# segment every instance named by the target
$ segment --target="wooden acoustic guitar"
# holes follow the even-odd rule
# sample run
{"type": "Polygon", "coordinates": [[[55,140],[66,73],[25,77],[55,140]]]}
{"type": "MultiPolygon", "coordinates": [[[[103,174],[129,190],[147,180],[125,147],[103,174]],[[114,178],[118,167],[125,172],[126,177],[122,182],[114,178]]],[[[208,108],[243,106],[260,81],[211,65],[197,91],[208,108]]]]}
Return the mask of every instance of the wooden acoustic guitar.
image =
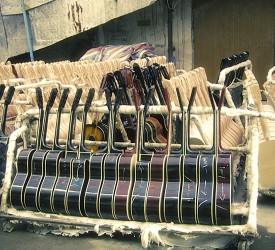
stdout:
{"type": "MultiPolygon", "coordinates": [[[[26,209],[25,202],[25,189],[31,175],[32,170],[31,167],[32,161],[32,157],[36,149],[31,148],[27,148],[20,151],[17,158],[16,167],[16,173],[11,186],[10,193],[10,201],[11,205],[17,209],[26,209]]],[[[41,137],[43,125],[43,119],[44,113],[42,92],[40,88],[36,88],[36,95],[39,112],[39,118],[36,131],[37,138],[35,147],[38,151],[41,141],[41,137]]]]}
{"type": "Polygon", "coordinates": [[[113,208],[113,201],[116,184],[118,164],[122,153],[122,150],[117,149],[115,146],[115,135],[116,119],[119,107],[122,89],[119,89],[117,94],[116,99],[113,110],[111,113],[112,121],[110,125],[111,137],[109,141],[110,143],[110,149],[106,156],[102,165],[102,184],[98,199],[98,210],[101,218],[108,219],[114,219],[113,208]]]}
{"type": "Polygon", "coordinates": [[[165,88],[165,103],[167,104],[168,112],[168,134],[166,148],[163,150],[157,150],[153,156],[151,160],[151,165],[149,177],[149,181],[148,188],[146,196],[146,221],[159,222],[164,222],[163,196],[165,191],[165,170],[167,162],[168,155],[170,154],[170,148],[172,137],[171,139],[172,131],[172,110],[170,98],[167,88],[165,88]]]}
{"type": "Polygon", "coordinates": [[[53,144],[52,148],[46,156],[45,165],[45,176],[41,184],[40,188],[38,192],[38,204],[39,208],[42,212],[49,213],[54,213],[52,202],[53,196],[53,192],[58,176],[58,169],[59,159],[65,157],[65,147],[62,147],[59,143],[59,138],[61,119],[61,115],[67,101],[69,93],[69,89],[67,88],[63,90],[60,101],[58,107],[55,128],[55,132],[53,144]]]}
{"type": "Polygon", "coordinates": [[[197,205],[197,213],[198,223],[201,224],[212,225],[215,223],[214,212],[214,195],[215,189],[214,191],[215,180],[214,175],[215,177],[215,154],[217,131],[217,122],[216,111],[215,113],[216,108],[212,94],[210,88],[208,88],[208,91],[213,112],[213,143],[211,149],[202,151],[199,157],[198,164],[199,162],[198,171],[198,182],[197,205]]]}
{"type": "Polygon", "coordinates": [[[136,110],[136,116],[135,145],[133,149],[126,149],[122,155],[120,156],[117,168],[117,176],[115,192],[114,191],[113,210],[114,218],[121,220],[131,220],[130,209],[130,203],[131,199],[130,195],[132,191],[133,185],[133,169],[136,163],[137,159],[137,155],[139,152],[140,130],[140,108],[139,104],[137,91],[133,88],[133,93],[135,106],[136,110]]]}
{"type": "Polygon", "coordinates": [[[82,131],[79,145],[78,150],[78,154],[77,159],[74,159],[72,165],[72,179],[68,188],[67,195],[67,210],[70,215],[83,216],[85,215],[84,206],[84,192],[86,188],[88,180],[88,174],[89,162],[91,154],[91,150],[85,147],[85,142],[84,144],[85,136],[85,129],[86,125],[87,115],[91,106],[91,103],[94,97],[95,89],[91,88],[88,93],[85,104],[84,103],[84,108],[82,116],[82,131]]]}
{"type": "Polygon", "coordinates": [[[40,211],[37,201],[38,194],[40,187],[45,175],[45,163],[46,157],[49,152],[49,148],[46,143],[46,137],[48,121],[50,111],[53,105],[59,89],[54,88],[51,92],[50,96],[47,103],[45,111],[43,117],[43,122],[41,136],[40,145],[38,145],[33,155],[31,162],[31,175],[26,185],[24,195],[24,203],[27,210],[34,211],[40,211]]]}
{"type": "MultiPolygon", "coordinates": [[[[164,216],[163,221],[167,222],[181,223],[180,214],[180,201],[182,181],[183,163],[184,155],[183,155],[186,142],[184,136],[182,136],[181,147],[177,150],[171,151],[170,147],[171,144],[171,132],[169,132],[168,135],[170,138],[167,139],[168,142],[167,153],[168,154],[165,169],[165,185],[164,192],[163,205],[164,213],[163,211],[164,216]]],[[[182,115],[182,134],[186,133],[185,124],[185,120],[186,114],[183,105],[183,101],[178,88],[177,89],[177,93],[182,115]]],[[[169,121],[168,125],[172,128],[172,121],[170,120],[172,117],[172,113],[171,108],[169,108],[169,121]]],[[[168,107],[171,107],[169,104],[168,107]]],[[[173,130],[171,129],[167,131],[173,130]]]]}
{"type": "MultiPolygon", "coordinates": [[[[99,114],[100,113],[96,112],[93,118],[92,124],[86,124],[85,131],[85,140],[96,141],[107,141],[108,128],[107,127],[99,118],[99,114]]],[[[107,75],[104,75],[101,82],[98,92],[98,100],[101,100],[107,84],[107,75]]],[[[92,151],[92,152],[96,152],[99,150],[99,146],[95,146],[97,145],[93,146],[88,146],[86,147],[92,151]]]]}
{"type": "Polygon", "coordinates": [[[189,101],[187,112],[187,117],[186,115],[187,120],[185,121],[187,125],[186,128],[186,132],[184,133],[186,142],[186,147],[184,150],[184,156],[182,176],[182,181],[183,181],[181,193],[180,204],[180,214],[181,222],[185,224],[197,224],[197,215],[196,211],[197,205],[197,197],[198,175],[198,166],[199,152],[194,150],[190,148],[190,135],[191,109],[194,102],[195,97],[197,88],[193,87],[189,101]]]}
{"type": "Polygon", "coordinates": [[[73,161],[77,156],[77,149],[72,145],[72,141],[74,132],[74,127],[76,116],[76,110],[78,106],[82,93],[82,89],[78,88],[76,92],[71,108],[68,133],[66,145],[65,156],[64,158],[60,158],[58,162],[58,175],[55,186],[53,192],[53,196],[52,201],[53,209],[55,213],[64,214],[68,214],[67,203],[66,198],[67,200],[67,191],[71,181],[72,177],[72,165],[73,161]]]}
{"type": "Polygon", "coordinates": [[[146,117],[155,88],[150,86],[148,93],[145,103],[144,109],[140,111],[140,122],[141,120],[140,129],[140,140],[137,155],[137,161],[134,167],[133,173],[133,177],[134,181],[131,196],[130,209],[129,214],[130,212],[130,218],[135,221],[146,221],[146,197],[149,181],[149,177],[152,155],[153,157],[153,151],[148,150],[145,146],[146,137],[145,135],[145,131],[146,117]]]}
{"type": "Polygon", "coordinates": [[[217,126],[217,135],[216,140],[217,140],[215,144],[217,145],[215,152],[216,157],[215,182],[215,200],[214,204],[215,212],[215,223],[218,225],[232,225],[232,212],[231,214],[232,209],[231,207],[233,199],[232,171],[232,154],[230,151],[226,151],[222,148],[221,143],[221,121],[220,123],[221,117],[221,106],[222,108],[226,88],[224,87],[221,93],[220,101],[217,110],[216,108],[217,126]]]}
{"type": "Polygon", "coordinates": [[[92,153],[90,159],[90,163],[88,169],[88,180],[86,189],[84,193],[84,214],[89,217],[100,217],[99,208],[98,203],[99,195],[103,179],[102,173],[104,161],[107,154],[111,149],[112,129],[111,130],[113,120],[112,119],[112,107],[110,91],[107,89],[105,89],[105,92],[108,110],[109,115],[108,116],[108,129],[107,143],[105,147],[100,149],[96,153],[92,153]]]}

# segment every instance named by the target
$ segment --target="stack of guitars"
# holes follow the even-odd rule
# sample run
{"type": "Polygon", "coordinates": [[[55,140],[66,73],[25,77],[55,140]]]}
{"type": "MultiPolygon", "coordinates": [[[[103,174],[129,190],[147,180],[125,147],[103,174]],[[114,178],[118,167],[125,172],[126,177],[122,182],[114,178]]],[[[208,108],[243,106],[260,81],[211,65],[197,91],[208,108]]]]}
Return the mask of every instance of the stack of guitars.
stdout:
{"type": "Polygon", "coordinates": [[[133,68],[126,68],[104,75],[101,85],[98,90],[77,88],[72,101],[68,122],[69,126],[65,143],[60,143],[61,118],[71,90],[66,88],[61,91],[56,88],[52,89],[46,103],[39,87],[35,89],[39,115],[37,124],[35,145],[30,145],[19,152],[16,159],[16,166],[9,194],[10,204],[16,209],[29,211],[96,218],[150,222],[159,222],[212,225],[229,225],[234,224],[231,208],[233,196],[232,151],[222,149],[221,116],[221,109],[225,101],[226,86],[220,91],[218,101],[214,102],[213,91],[205,86],[205,92],[210,101],[212,125],[212,146],[199,149],[190,144],[192,108],[199,90],[195,87],[191,88],[187,106],[180,89],[176,88],[176,95],[179,111],[175,112],[173,108],[174,103],[171,99],[169,86],[163,86],[162,79],[171,79],[165,67],[157,64],[141,68],[137,64],[133,64],[133,68]],[[57,109],[53,139],[48,141],[47,132],[52,109],[56,103],[57,109]],[[98,101],[103,98],[107,112],[103,114],[93,110],[96,96],[98,101]],[[75,135],[75,123],[81,121],[81,134],[75,135]],[[165,112],[161,113],[153,112],[154,106],[161,106],[165,112]],[[92,123],[86,122],[92,116],[92,123]],[[128,142],[124,144],[126,136],[128,142]],[[122,112],[124,106],[126,112],[122,112]]]}

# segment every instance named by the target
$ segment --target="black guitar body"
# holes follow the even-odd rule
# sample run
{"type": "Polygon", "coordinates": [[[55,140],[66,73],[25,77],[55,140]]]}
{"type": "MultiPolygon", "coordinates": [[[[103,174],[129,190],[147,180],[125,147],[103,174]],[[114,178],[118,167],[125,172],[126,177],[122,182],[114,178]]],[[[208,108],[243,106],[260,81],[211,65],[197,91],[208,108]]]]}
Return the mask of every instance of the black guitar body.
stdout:
{"type": "Polygon", "coordinates": [[[72,173],[71,174],[72,169],[72,165],[74,158],[72,157],[68,157],[68,156],[65,158],[61,158],[58,165],[58,173],[59,173],[53,193],[53,209],[55,213],[62,214],[68,214],[66,197],[67,199],[67,191],[70,185],[72,173]]]}
{"type": "Polygon", "coordinates": [[[118,172],[117,179],[116,188],[114,193],[113,206],[113,212],[115,219],[122,220],[131,220],[129,208],[130,206],[130,195],[132,190],[133,184],[133,180],[132,176],[133,172],[133,167],[135,163],[136,159],[136,154],[125,153],[120,156],[119,162],[117,168],[117,174],[118,172]]]}
{"type": "Polygon", "coordinates": [[[24,196],[25,189],[30,177],[31,173],[31,160],[33,155],[35,151],[34,149],[23,149],[19,154],[17,159],[16,170],[16,174],[13,180],[10,191],[10,202],[13,207],[20,210],[21,209],[26,209],[25,205],[24,196]]]}
{"type": "Polygon", "coordinates": [[[117,165],[119,161],[121,154],[109,153],[105,158],[104,163],[103,174],[103,178],[102,185],[99,197],[99,213],[101,218],[108,219],[114,219],[113,212],[113,202],[114,192],[116,187],[117,165]]]}
{"type": "Polygon", "coordinates": [[[148,189],[146,197],[146,221],[153,222],[163,222],[164,213],[163,204],[163,196],[165,192],[165,187],[164,183],[165,179],[165,173],[164,168],[166,164],[167,156],[168,155],[158,155],[154,154],[151,161],[150,173],[149,175],[150,177],[148,185],[148,189]]]}
{"type": "Polygon", "coordinates": [[[198,173],[199,179],[198,183],[197,204],[197,214],[198,222],[199,224],[212,225],[214,224],[214,184],[215,182],[214,175],[215,155],[213,154],[208,155],[204,154],[203,154],[199,156],[199,175],[198,173]]]}
{"type": "Polygon", "coordinates": [[[65,157],[65,151],[52,150],[47,154],[45,162],[45,176],[41,184],[40,189],[38,193],[38,202],[39,208],[42,212],[49,213],[53,213],[55,212],[53,208],[52,202],[53,196],[53,191],[55,187],[57,179],[58,173],[58,171],[59,159],[65,157]]]}
{"type": "Polygon", "coordinates": [[[141,160],[136,163],[134,171],[134,183],[131,197],[130,208],[131,215],[130,215],[134,221],[146,221],[145,212],[145,207],[146,209],[145,203],[146,197],[149,181],[150,163],[152,158],[152,155],[141,155],[140,159],[141,160]]]}
{"type": "Polygon", "coordinates": [[[164,217],[165,221],[169,223],[172,222],[176,223],[180,223],[180,196],[182,180],[181,181],[182,171],[182,160],[183,156],[181,155],[171,155],[167,157],[166,172],[166,185],[164,197],[164,217]]]}
{"type": "Polygon", "coordinates": [[[231,170],[232,172],[232,158],[231,154],[220,154],[217,156],[216,169],[216,196],[215,209],[216,221],[217,225],[231,225],[232,223],[232,215],[231,211],[232,197],[233,192],[232,191],[232,182],[231,184],[232,175],[231,170]]]}
{"type": "Polygon", "coordinates": [[[102,181],[102,171],[105,158],[107,154],[96,153],[92,155],[90,159],[89,172],[88,176],[89,176],[85,193],[84,202],[85,215],[89,217],[100,217],[98,209],[98,195],[99,197],[102,181]]]}
{"type": "Polygon", "coordinates": [[[183,163],[183,180],[181,200],[180,210],[180,214],[182,223],[187,224],[197,224],[197,216],[196,212],[197,202],[196,203],[197,197],[197,185],[198,187],[197,179],[197,175],[198,169],[197,171],[198,161],[198,156],[197,154],[191,155],[193,154],[188,154],[187,156],[186,154],[183,163]]]}
{"type": "Polygon", "coordinates": [[[33,155],[33,156],[31,164],[31,175],[25,189],[24,196],[26,209],[32,211],[40,211],[38,206],[37,199],[38,191],[44,177],[44,172],[45,158],[48,152],[49,151],[41,150],[36,150],[33,155]]]}
{"type": "Polygon", "coordinates": [[[78,159],[73,161],[72,168],[72,178],[67,194],[67,203],[68,213],[71,215],[79,216],[83,216],[85,215],[84,206],[84,191],[86,190],[87,182],[87,170],[89,166],[89,161],[87,160],[82,160],[84,159],[78,160],[78,159]]]}

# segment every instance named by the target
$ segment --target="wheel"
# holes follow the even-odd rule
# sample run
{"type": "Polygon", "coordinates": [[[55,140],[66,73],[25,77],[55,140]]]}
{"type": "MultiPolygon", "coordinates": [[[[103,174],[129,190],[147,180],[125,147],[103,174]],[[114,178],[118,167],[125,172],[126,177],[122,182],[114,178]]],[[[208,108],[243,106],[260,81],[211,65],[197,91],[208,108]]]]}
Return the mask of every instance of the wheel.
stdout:
{"type": "Polygon", "coordinates": [[[12,232],[14,228],[14,224],[9,221],[11,220],[5,220],[2,225],[3,225],[3,231],[6,232],[12,232]]]}

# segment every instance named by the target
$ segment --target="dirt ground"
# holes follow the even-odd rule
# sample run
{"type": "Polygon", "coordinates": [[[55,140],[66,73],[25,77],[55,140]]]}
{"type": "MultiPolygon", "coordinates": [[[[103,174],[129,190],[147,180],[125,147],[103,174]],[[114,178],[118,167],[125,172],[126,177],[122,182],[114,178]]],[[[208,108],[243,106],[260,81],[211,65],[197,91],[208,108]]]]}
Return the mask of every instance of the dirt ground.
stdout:
{"type": "MultiPolygon", "coordinates": [[[[139,235],[122,236],[118,234],[112,237],[108,236],[100,236],[100,237],[93,233],[84,234],[79,237],[65,237],[49,234],[44,235],[36,234],[32,232],[28,232],[26,225],[22,224],[16,226],[13,232],[10,233],[2,231],[2,225],[3,219],[0,219],[1,226],[0,235],[0,250],[37,250],[35,249],[44,250],[72,250],[79,249],[83,250],[90,249],[114,249],[125,250],[132,249],[130,250],[142,249],[140,241],[139,235]]],[[[249,248],[253,250],[271,250],[275,249],[275,198],[263,197],[260,196],[258,200],[258,212],[257,219],[259,238],[255,238],[254,242],[249,248]]],[[[172,249],[167,246],[159,246],[152,244],[150,249],[172,249]]],[[[174,249],[187,249],[178,247],[174,249]]]]}

